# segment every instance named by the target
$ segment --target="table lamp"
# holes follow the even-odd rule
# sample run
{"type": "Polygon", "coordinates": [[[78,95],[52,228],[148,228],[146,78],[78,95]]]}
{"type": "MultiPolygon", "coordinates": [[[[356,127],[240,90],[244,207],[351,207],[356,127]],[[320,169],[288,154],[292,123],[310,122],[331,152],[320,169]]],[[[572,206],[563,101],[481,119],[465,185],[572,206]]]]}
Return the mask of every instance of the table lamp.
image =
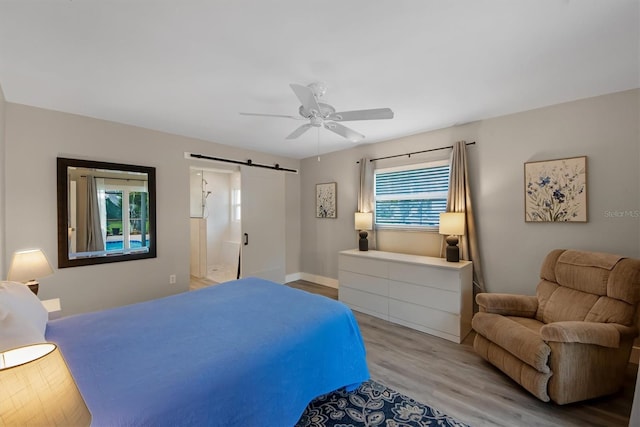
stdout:
{"type": "Polygon", "coordinates": [[[91,415],[57,346],[51,343],[39,343],[0,352],[0,425],[13,426],[31,425],[36,426],[88,426],[91,422],[91,415]]]}
{"type": "Polygon", "coordinates": [[[373,227],[373,214],[370,212],[355,212],[355,229],[360,230],[359,235],[359,251],[368,251],[368,239],[367,241],[368,232],[365,230],[371,230],[373,227]]]}
{"type": "Polygon", "coordinates": [[[446,260],[449,262],[459,262],[460,258],[459,253],[459,249],[457,245],[459,240],[457,236],[464,235],[465,229],[465,212],[446,212],[444,213],[440,213],[439,226],[439,234],[447,235],[446,242],[447,242],[446,255],[446,260]]]}
{"type": "Polygon", "coordinates": [[[39,249],[20,251],[14,253],[8,274],[7,279],[11,281],[23,282],[37,295],[39,286],[39,282],[35,279],[48,276],[53,274],[53,270],[49,262],[43,252],[39,249]]]}

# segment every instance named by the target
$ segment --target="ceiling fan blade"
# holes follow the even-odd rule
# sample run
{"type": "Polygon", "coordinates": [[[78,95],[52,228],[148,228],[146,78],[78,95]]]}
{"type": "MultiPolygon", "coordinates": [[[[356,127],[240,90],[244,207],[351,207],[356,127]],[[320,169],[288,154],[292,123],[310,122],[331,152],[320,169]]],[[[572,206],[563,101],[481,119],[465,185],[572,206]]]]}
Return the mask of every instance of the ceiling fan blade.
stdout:
{"type": "Polygon", "coordinates": [[[248,116],[256,116],[271,117],[275,117],[288,118],[298,120],[303,120],[303,118],[289,115],[271,114],[255,113],[251,113],[241,112],[238,114],[248,116]]]}
{"type": "Polygon", "coordinates": [[[332,122],[325,122],[324,125],[325,128],[337,134],[342,136],[352,142],[358,142],[364,139],[364,135],[361,134],[353,130],[338,123],[332,122]]]}
{"type": "Polygon", "coordinates": [[[389,108],[379,108],[377,109],[357,110],[341,112],[337,112],[331,115],[328,119],[336,121],[344,121],[367,120],[390,119],[394,117],[393,111],[389,108]]]}
{"type": "Polygon", "coordinates": [[[313,112],[320,113],[320,108],[317,101],[311,88],[297,84],[290,84],[290,86],[301,103],[304,109],[309,112],[313,112]]]}
{"type": "Polygon", "coordinates": [[[302,125],[296,129],[290,134],[285,138],[288,139],[293,139],[297,138],[303,134],[310,128],[312,127],[312,125],[308,123],[302,125]]]}

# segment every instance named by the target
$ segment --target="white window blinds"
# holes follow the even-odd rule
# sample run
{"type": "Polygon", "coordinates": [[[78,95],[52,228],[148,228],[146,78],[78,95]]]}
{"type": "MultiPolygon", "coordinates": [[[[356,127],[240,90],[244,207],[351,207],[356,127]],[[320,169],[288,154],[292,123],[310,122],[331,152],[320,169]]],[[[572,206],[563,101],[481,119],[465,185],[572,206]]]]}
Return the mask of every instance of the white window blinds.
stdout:
{"type": "Polygon", "coordinates": [[[439,224],[439,214],[446,211],[446,206],[449,183],[449,165],[447,161],[385,169],[379,169],[375,171],[375,223],[378,228],[437,228],[439,224]]]}

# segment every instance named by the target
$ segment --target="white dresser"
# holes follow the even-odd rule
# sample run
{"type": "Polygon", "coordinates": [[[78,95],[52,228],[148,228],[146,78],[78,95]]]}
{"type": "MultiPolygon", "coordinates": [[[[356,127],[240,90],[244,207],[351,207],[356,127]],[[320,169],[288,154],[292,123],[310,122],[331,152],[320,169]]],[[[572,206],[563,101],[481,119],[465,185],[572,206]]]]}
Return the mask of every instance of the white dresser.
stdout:
{"type": "Polygon", "coordinates": [[[471,330],[471,319],[473,314],[472,265],[471,261],[449,262],[442,258],[429,257],[377,251],[360,251],[356,249],[339,252],[339,299],[355,310],[459,343],[464,339],[471,330]]]}

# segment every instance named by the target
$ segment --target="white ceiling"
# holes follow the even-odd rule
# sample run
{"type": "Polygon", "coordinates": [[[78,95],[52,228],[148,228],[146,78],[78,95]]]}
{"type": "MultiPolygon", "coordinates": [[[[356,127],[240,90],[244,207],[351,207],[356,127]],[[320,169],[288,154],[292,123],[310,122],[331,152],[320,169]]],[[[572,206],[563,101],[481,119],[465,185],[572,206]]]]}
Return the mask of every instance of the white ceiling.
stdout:
{"type": "Polygon", "coordinates": [[[393,120],[346,122],[348,126],[366,135],[365,144],[576,99],[640,87],[639,0],[327,0],[313,2],[301,0],[199,0],[0,0],[0,81],[7,101],[89,116],[296,158],[348,148],[353,144],[328,131],[313,129],[295,141],[284,138],[302,123],[290,119],[240,116],[239,111],[296,115],[299,104],[288,83],[325,82],[328,89],[324,99],[339,111],[389,107],[396,113],[393,120]]]}

